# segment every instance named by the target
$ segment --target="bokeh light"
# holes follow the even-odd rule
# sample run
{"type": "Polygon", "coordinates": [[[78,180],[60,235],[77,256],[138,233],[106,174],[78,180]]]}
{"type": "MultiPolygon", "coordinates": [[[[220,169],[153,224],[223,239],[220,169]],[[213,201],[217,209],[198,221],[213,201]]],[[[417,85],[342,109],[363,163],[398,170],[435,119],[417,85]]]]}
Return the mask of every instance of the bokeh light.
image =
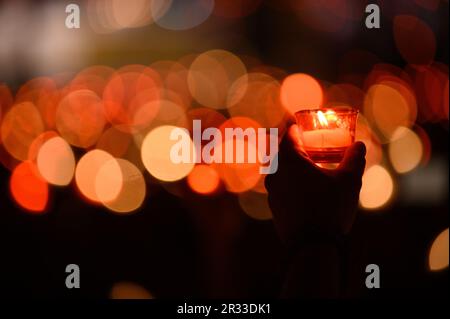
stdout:
{"type": "Polygon", "coordinates": [[[121,281],[123,282],[118,282],[113,285],[110,292],[110,299],[130,299],[134,300],[143,299],[153,299],[152,294],[146,289],[140,285],[136,283],[127,281],[121,281]]]}
{"type": "Polygon", "coordinates": [[[106,122],[105,120],[102,101],[96,93],[90,90],[84,89],[74,91],[66,95],[60,102],[56,114],[56,126],[58,131],[65,140],[72,145],[82,148],[87,148],[95,144],[101,135],[103,131],[106,122]]]}
{"type": "Polygon", "coordinates": [[[377,128],[380,133],[383,142],[387,142],[391,140],[395,131],[399,126],[410,127],[414,124],[417,112],[415,101],[415,99],[408,89],[398,84],[383,82],[384,83],[372,85],[366,95],[364,103],[364,114],[373,127],[377,128]],[[402,88],[406,91],[403,91],[399,88],[402,88]],[[406,92],[410,93],[408,96],[406,92]]]}
{"type": "Polygon", "coordinates": [[[227,108],[227,100],[228,92],[232,84],[239,78],[246,74],[246,68],[241,60],[236,56],[228,51],[220,50],[212,50],[200,54],[191,64],[189,69],[188,80],[189,89],[192,95],[201,105],[216,109],[227,108]]]}
{"type": "Polygon", "coordinates": [[[151,8],[154,19],[158,25],[166,29],[173,30],[185,30],[193,28],[204,22],[212,13],[214,6],[214,0],[185,0],[181,1],[167,0],[153,0],[151,8]]]}
{"type": "Polygon", "coordinates": [[[439,271],[448,267],[449,263],[449,228],[447,228],[438,235],[434,240],[430,249],[428,259],[428,266],[431,271],[439,271]]]}
{"type": "Polygon", "coordinates": [[[130,134],[119,130],[114,127],[110,127],[103,132],[96,145],[97,149],[105,151],[115,157],[123,157],[126,153],[130,146],[133,140],[133,136],[130,134]]]}
{"type": "MultiPolygon", "coordinates": [[[[102,150],[95,149],[88,152],[78,161],[75,172],[75,180],[78,190],[89,200],[93,202],[100,202],[100,199],[97,194],[96,187],[96,179],[99,171],[105,163],[115,158],[112,155],[102,150]]],[[[117,196],[120,190],[114,189],[114,185],[109,185],[104,183],[105,190],[100,190],[104,198],[112,200],[117,196]],[[105,195],[108,191],[110,195],[105,195]]],[[[120,170],[118,169],[112,173],[120,174],[120,170]]]]}
{"type": "Polygon", "coordinates": [[[44,124],[39,112],[35,106],[35,105],[29,102],[22,102],[24,103],[15,104],[5,115],[1,124],[1,133],[0,133],[3,145],[10,155],[19,160],[27,160],[29,148],[32,143],[44,130],[44,124]]]}
{"type": "Polygon", "coordinates": [[[260,123],[262,127],[270,128],[271,127],[284,127],[286,112],[279,98],[280,94],[280,85],[278,81],[269,75],[261,73],[250,73],[239,78],[230,88],[227,102],[230,115],[234,117],[238,116],[251,118],[260,123]]]}
{"type": "Polygon", "coordinates": [[[152,69],[142,65],[129,65],[121,68],[110,78],[103,92],[103,101],[106,118],[116,128],[125,132],[135,132],[140,130],[150,124],[158,111],[159,104],[151,102],[157,101],[160,97],[160,76],[152,69]]]}
{"type": "Polygon", "coordinates": [[[220,178],[214,167],[209,165],[205,165],[201,164],[202,165],[196,165],[192,171],[189,174],[187,178],[187,182],[189,186],[194,192],[205,195],[211,194],[215,192],[218,188],[220,184],[220,178]]]}
{"type": "Polygon", "coordinates": [[[424,150],[420,137],[413,131],[407,128],[403,127],[399,127],[394,133],[392,137],[392,142],[389,144],[388,149],[389,158],[394,169],[399,173],[406,173],[412,170],[418,166],[423,158],[424,150]]]}
{"type": "Polygon", "coordinates": [[[323,91],[321,86],[315,78],[307,74],[301,73],[293,74],[284,79],[281,88],[281,93],[280,97],[283,105],[290,114],[293,114],[297,111],[304,109],[310,109],[319,108],[322,104],[324,99],[323,96],[323,91]]]}
{"type": "Polygon", "coordinates": [[[95,180],[95,191],[102,204],[113,212],[121,214],[127,214],[136,211],[142,204],[146,195],[146,185],[142,174],[138,168],[132,163],[123,159],[112,159],[103,164],[98,171],[95,180]]]}
{"type": "Polygon", "coordinates": [[[361,206],[366,209],[376,209],[380,208],[386,204],[391,198],[393,194],[394,188],[393,180],[391,176],[387,170],[382,166],[378,165],[374,165],[366,170],[363,176],[362,181],[362,186],[359,199],[361,206]]]}
{"type": "Polygon", "coordinates": [[[48,183],[61,186],[68,185],[71,181],[73,177],[75,168],[75,160],[74,155],[70,146],[65,140],[60,137],[53,137],[44,143],[40,148],[37,157],[37,166],[41,175],[48,183]]]}
{"type": "Polygon", "coordinates": [[[151,175],[160,180],[169,182],[179,180],[187,176],[192,170],[195,164],[195,155],[193,142],[187,132],[182,135],[184,140],[188,141],[187,147],[190,152],[190,161],[186,163],[175,163],[171,158],[171,148],[178,142],[170,139],[172,131],[179,128],[175,126],[166,125],[164,126],[160,126],[150,131],[144,139],[141,148],[141,155],[142,161],[145,167],[151,175]]]}
{"type": "Polygon", "coordinates": [[[48,204],[49,196],[49,190],[48,185],[45,180],[41,177],[35,164],[29,161],[25,161],[16,166],[11,175],[10,182],[10,189],[12,196],[19,206],[32,213],[38,214],[44,212],[48,204]]]}

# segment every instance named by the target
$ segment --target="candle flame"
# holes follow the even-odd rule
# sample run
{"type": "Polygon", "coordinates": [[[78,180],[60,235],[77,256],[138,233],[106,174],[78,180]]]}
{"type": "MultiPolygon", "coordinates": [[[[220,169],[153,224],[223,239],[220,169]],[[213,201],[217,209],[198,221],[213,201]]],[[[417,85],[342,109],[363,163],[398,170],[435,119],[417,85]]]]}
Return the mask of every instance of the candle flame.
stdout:
{"type": "Polygon", "coordinates": [[[322,127],[328,127],[328,122],[326,117],[323,112],[319,110],[317,113],[319,122],[322,127]]]}

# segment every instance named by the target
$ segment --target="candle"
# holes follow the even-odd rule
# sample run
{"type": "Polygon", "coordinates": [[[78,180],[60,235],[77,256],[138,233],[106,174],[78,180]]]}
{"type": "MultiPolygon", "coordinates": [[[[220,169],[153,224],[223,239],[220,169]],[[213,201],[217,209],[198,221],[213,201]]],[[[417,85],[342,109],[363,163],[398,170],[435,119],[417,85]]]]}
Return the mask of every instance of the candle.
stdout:
{"type": "Polygon", "coordinates": [[[325,148],[346,147],[351,144],[352,141],[350,133],[348,130],[341,128],[337,128],[335,129],[321,129],[303,132],[303,143],[305,147],[316,148],[325,148]]]}
{"type": "Polygon", "coordinates": [[[315,163],[339,163],[342,159],[346,148],[352,144],[354,140],[357,111],[350,108],[339,108],[335,109],[302,110],[295,114],[298,124],[301,142],[306,152],[315,163]]]}

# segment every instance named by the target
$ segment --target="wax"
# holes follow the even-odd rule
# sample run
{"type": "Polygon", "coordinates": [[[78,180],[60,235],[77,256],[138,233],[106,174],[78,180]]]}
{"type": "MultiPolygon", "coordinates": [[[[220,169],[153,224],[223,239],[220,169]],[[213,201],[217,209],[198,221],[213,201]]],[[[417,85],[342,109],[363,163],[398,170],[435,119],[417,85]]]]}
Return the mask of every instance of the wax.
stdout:
{"type": "Polygon", "coordinates": [[[352,140],[350,133],[348,129],[340,128],[333,129],[320,129],[308,131],[303,131],[303,143],[305,147],[310,148],[327,148],[346,147],[351,144],[352,140]]]}

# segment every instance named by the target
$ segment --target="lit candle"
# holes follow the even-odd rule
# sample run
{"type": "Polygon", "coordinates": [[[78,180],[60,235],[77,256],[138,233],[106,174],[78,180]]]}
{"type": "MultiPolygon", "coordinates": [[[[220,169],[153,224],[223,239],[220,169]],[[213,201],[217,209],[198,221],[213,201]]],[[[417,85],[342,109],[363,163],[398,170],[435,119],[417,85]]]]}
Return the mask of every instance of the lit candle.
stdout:
{"type": "Polygon", "coordinates": [[[318,148],[326,148],[345,147],[351,144],[351,136],[347,129],[337,128],[335,129],[320,129],[312,131],[307,131],[303,133],[303,142],[305,147],[318,148]]]}
{"type": "Polygon", "coordinates": [[[337,163],[341,161],[346,148],[353,143],[356,123],[357,111],[349,108],[336,109],[304,110],[296,113],[297,122],[299,127],[301,142],[305,150],[311,159],[317,163],[337,163]]]}

